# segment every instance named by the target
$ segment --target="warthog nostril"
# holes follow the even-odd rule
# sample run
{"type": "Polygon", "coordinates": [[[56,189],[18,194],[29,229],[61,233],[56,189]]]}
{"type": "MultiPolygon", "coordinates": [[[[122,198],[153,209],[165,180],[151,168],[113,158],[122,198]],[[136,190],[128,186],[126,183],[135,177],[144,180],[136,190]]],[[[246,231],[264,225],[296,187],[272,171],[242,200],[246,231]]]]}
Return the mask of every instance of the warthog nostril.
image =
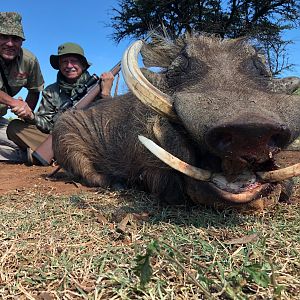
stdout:
{"type": "Polygon", "coordinates": [[[280,134],[275,134],[271,136],[267,144],[271,153],[274,154],[278,153],[281,149],[282,148],[284,147],[286,143],[286,139],[284,135],[280,134]]]}
{"type": "Polygon", "coordinates": [[[231,145],[232,145],[233,137],[231,134],[227,133],[223,134],[223,135],[219,137],[219,140],[217,146],[220,150],[223,150],[230,149],[231,145]]]}
{"type": "Polygon", "coordinates": [[[256,156],[242,156],[241,159],[242,159],[248,163],[248,164],[253,165],[255,162],[256,164],[257,158],[256,156]]]}
{"type": "Polygon", "coordinates": [[[233,135],[229,133],[225,133],[219,132],[220,133],[216,133],[216,135],[212,137],[211,143],[213,147],[222,152],[227,152],[231,149],[233,141],[233,135]]]}

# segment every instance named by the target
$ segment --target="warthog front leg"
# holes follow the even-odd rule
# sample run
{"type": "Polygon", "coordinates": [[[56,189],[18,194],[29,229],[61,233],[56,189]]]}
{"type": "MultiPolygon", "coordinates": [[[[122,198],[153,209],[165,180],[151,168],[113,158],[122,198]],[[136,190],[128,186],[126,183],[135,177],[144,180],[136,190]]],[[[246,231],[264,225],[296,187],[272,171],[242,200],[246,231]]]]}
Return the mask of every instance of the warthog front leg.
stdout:
{"type": "MultiPolygon", "coordinates": [[[[110,177],[104,174],[98,173],[89,159],[82,159],[81,163],[82,163],[83,167],[81,169],[80,167],[75,169],[71,172],[81,181],[86,185],[92,187],[101,187],[105,188],[109,186],[110,186],[111,182],[110,177]]],[[[72,164],[72,162],[69,163],[72,164]]]]}

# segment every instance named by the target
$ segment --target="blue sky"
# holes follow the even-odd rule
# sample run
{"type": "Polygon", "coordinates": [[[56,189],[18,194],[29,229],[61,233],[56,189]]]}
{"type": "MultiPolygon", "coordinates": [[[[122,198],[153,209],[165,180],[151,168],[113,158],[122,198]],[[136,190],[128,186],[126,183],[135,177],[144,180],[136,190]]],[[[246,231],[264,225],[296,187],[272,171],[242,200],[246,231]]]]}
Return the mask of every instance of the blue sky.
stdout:
{"type": "MultiPolygon", "coordinates": [[[[103,72],[110,69],[120,60],[125,49],[133,40],[125,40],[117,44],[109,37],[113,32],[112,28],[108,27],[112,13],[112,7],[117,7],[117,0],[89,0],[85,1],[81,0],[53,0],[49,1],[33,0],[28,0],[24,1],[20,0],[1,0],[1,11],[17,11],[23,16],[23,25],[26,39],[23,44],[23,47],[28,49],[36,55],[40,63],[46,85],[53,83],[56,79],[57,71],[50,66],[49,57],[52,54],[57,54],[57,46],[65,42],[75,42],[79,44],[84,48],[87,59],[94,64],[89,69],[91,73],[95,73],[99,75],[103,72]]],[[[296,65],[293,71],[285,74],[287,76],[300,76],[300,29],[287,32],[287,38],[292,40],[296,43],[289,47],[290,62],[296,65]]],[[[120,87],[120,90],[127,90],[123,82],[120,87]]],[[[26,92],[21,92],[20,97],[26,95],[26,92]]]]}

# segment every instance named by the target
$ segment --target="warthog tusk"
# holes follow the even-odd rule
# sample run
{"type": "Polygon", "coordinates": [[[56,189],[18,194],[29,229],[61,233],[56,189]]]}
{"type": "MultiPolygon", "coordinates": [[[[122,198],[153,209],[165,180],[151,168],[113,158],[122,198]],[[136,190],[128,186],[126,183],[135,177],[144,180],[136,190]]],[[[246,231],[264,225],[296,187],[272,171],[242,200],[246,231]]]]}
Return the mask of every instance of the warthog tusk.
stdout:
{"type": "MultiPolygon", "coordinates": [[[[206,181],[211,181],[214,176],[210,171],[198,168],[191,165],[181,160],[168,152],[159,146],[149,139],[143,136],[139,135],[138,137],[141,143],[151,152],[157,157],[171,167],[176,170],[184,174],[197,180],[206,181]]],[[[271,171],[265,172],[257,172],[256,174],[263,180],[267,182],[276,182],[284,180],[296,176],[300,176],[300,163],[278,170],[271,171]]]]}
{"type": "Polygon", "coordinates": [[[138,55],[143,45],[143,41],[140,40],[135,42],[127,48],[123,56],[122,61],[122,67],[121,69],[123,73],[124,79],[129,88],[138,99],[145,104],[160,114],[174,120],[179,119],[173,109],[173,102],[171,98],[166,94],[162,92],[155,87],[145,78],[140,69],[138,65],[138,55]]]}
{"type": "Polygon", "coordinates": [[[188,164],[185,162],[174,156],[159,146],[149,139],[143,136],[139,135],[138,137],[141,143],[151,152],[157,157],[165,163],[174,169],[179,171],[188,176],[198,180],[204,181],[208,181],[211,179],[212,173],[209,171],[198,168],[188,164]]]}
{"type": "Polygon", "coordinates": [[[296,176],[300,176],[300,163],[298,163],[291,166],[277,170],[265,172],[257,172],[257,175],[263,180],[267,182],[275,182],[285,180],[296,176]]]}

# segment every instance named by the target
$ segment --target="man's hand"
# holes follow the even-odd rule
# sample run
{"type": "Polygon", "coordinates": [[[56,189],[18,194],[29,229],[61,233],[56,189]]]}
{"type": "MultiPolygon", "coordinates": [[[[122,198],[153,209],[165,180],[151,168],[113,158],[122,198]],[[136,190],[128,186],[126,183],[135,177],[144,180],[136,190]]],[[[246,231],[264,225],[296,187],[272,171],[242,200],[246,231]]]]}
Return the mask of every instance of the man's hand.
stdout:
{"type": "Polygon", "coordinates": [[[26,102],[25,103],[21,97],[18,97],[18,99],[14,101],[14,105],[12,106],[11,111],[15,114],[20,118],[24,119],[28,119],[32,120],[34,117],[33,111],[31,109],[26,102]]]}
{"type": "Polygon", "coordinates": [[[101,74],[100,78],[101,86],[101,96],[103,97],[107,97],[111,95],[111,89],[113,84],[114,78],[113,74],[111,72],[107,72],[102,74],[101,74]]]}

